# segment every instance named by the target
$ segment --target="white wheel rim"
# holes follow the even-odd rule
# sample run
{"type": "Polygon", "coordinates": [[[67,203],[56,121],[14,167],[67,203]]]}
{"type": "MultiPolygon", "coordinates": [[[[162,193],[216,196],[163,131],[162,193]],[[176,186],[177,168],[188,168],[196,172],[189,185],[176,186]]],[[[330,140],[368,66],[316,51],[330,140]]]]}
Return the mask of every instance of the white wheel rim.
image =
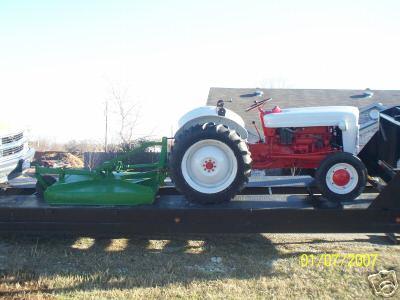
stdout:
{"type": "Polygon", "coordinates": [[[222,191],[230,186],[235,179],[238,169],[236,157],[232,149],[222,142],[212,139],[208,139],[197,142],[187,149],[182,159],[181,168],[182,174],[187,184],[198,192],[210,194],[222,191]]]}
{"type": "Polygon", "coordinates": [[[326,178],[326,183],[329,189],[333,192],[337,194],[347,194],[353,191],[356,187],[358,183],[359,177],[356,169],[352,165],[345,163],[337,163],[330,168],[327,173],[326,178]],[[341,183],[338,179],[338,174],[347,174],[348,178],[344,179],[343,178],[341,183]]]}

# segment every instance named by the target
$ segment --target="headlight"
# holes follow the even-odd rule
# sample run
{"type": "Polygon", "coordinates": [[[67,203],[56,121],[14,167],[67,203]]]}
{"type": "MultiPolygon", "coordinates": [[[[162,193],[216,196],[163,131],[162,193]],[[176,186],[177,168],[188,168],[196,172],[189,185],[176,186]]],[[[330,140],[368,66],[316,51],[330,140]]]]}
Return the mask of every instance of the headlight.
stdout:
{"type": "Polygon", "coordinates": [[[376,109],[372,109],[369,113],[370,118],[373,120],[377,120],[379,117],[379,111],[376,109]]]}
{"type": "Polygon", "coordinates": [[[397,162],[397,169],[400,169],[400,158],[397,162]]]}

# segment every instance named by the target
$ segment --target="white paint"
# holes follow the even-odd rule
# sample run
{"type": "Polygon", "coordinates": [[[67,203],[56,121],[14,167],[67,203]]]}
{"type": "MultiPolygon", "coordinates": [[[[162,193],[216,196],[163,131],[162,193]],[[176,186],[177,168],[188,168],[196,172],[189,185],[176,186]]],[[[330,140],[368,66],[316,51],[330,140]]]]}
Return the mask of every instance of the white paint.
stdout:
{"type": "Polygon", "coordinates": [[[359,116],[359,112],[358,108],[350,106],[325,106],[321,107],[312,107],[294,108],[282,109],[282,113],[272,113],[264,116],[264,120],[266,127],[274,128],[291,127],[301,127],[324,126],[337,126],[342,130],[343,142],[343,147],[344,151],[354,154],[358,152],[359,145],[358,144],[359,126],[358,122],[359,116]]]}
{"type": "Polygon", "coordinates": [[[356,186],[357,186],[359,178],[356,170],[352,165],[345,163],[340,163],[333,165],[328,171],[326,177],[326,183],[329,189],[334,193],[344,195],[342,194],[347,194],[353,191],[356,186]],[[345,169],[349,174],[350,175],[350,179],[348,183],[347,184],[343,186],[339,186],[334,183],[333,178],[333,174],[338,170],[342,170],[340,169],[345,169]]]}
{"type": "Polygon", "coordinates": [[[213,122],[217,124],[223,124],[232,129],[236,130],[239,135],[244,139],[247,139],[248,133],[245,127],[245,123],[243,119],[236,113],[226,108],[226,112],[225,116],[218,116],[218,110],[216,106],[203,106],[194,109],[188,112],[181,117],[178,121],[178,131],[188,128],[196,124],[203,124],[209,122],[213,122]]]}
{"type": "MultiPolygon", "coordinates": [[[[190,120],[198,117],[209,116],[218,116],[218,110],[216,106],[203,106],[194,109],[188,112],[184,115],[178,120],[178,126],[181,127],[190,120]]],[[[226,112],[225,117],[234,121],[240,125],[244,127],[245,123],[243,119],[236,113],[230,110],[225,108],[226,112]]]]}
{"type": "Polygon", "coordinates": [[[23,171],[30,167],[30,162],[32,161],[35,151],[33,148],[29,148],[25,134],[25,132],[18,128],[20,126],[13,126],[9,124],[1,124],[0,127],[0,183],[8,182],[8,176],[17,168],[19,161],[23,160],[22,161],[22,171],[23,171]],[[23,133],[23,137],[20,139],[15,141],[9,142],[3,144],[1,139],[11,137],[23,133]],[[17,147],[21,147],[22,146],[21,150],[11,155],[3,156],[3,151],[17,147]]]}
{"type": "Polygon", "coordinates": [[[182,159],[181,168],[182,174],[187,184],[197,191],[208,194],[217,193],[229,187],[235,179],[238,170],[237,161],[232,149],[222,142],[215,140],[208,139],[197,142],[187,149],[182,159]],[[203,168],[204,162],[210,159],[215,162],[216,166],[214,172],[209,172],[203,168]]]}

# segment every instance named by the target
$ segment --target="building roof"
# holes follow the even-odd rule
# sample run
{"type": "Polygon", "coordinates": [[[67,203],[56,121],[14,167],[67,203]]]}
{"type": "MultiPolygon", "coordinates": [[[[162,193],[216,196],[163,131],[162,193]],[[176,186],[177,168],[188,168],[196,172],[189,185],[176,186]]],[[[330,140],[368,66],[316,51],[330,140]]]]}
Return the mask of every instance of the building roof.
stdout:
{"type": "Polygon", "coordinates": [[[355,106],[361,108],[377,103],[381,103],[386,106],[400,105],[400,90],[358,90],[324,89],[267,89],[245,88],[228,88],[212,87],[210,89],[207,101],[207,105],[216,105],[217,101],[221,99],[225,101],[225,107],[237,113],[244,119],[246,126],[250,134],[254,134],[254,127],[251,122],[254,120],[261,131],[261,124],[259,123],[257,109],[245,113],[245,109],[249,106],[256,100],[260,100],[271,97],[272,101],[265,104],[266,108],[271,108],[278,104],[281,108],[296,107],[342,105],[346,105],[355,106]],[[258,96],[257,91],[261,91],[263,94],[258,96]]]}

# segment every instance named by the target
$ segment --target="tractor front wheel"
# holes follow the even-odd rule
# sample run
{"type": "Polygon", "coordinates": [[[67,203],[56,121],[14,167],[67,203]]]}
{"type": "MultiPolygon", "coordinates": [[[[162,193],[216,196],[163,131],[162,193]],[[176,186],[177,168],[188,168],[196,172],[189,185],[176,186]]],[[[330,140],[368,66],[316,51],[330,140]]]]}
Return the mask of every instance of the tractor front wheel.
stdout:
{"type": "Polygon", "coordinates": [[[248,181],[251,169],[251,160],[249,151],[245,142],[236,132],[220,124],[208,123],[210,124],[196,125],[176,136],[170,155],[169,173],[177,189],[189,199],[202,204],[217,203],[228,201],[236,195],[244,186],[248,181]]]}
{"type": "Polygon", "coordinates": [[[328,156],[322,161],[316,172],[316,182],[321,194],[329,200],[338,202],[345,201],[351,201],[358,197],[363,191],[365,187],[367,179],[367,171],[362,161],[357,157],[349,153],[343,152],[335,153],[328,156]]]}

